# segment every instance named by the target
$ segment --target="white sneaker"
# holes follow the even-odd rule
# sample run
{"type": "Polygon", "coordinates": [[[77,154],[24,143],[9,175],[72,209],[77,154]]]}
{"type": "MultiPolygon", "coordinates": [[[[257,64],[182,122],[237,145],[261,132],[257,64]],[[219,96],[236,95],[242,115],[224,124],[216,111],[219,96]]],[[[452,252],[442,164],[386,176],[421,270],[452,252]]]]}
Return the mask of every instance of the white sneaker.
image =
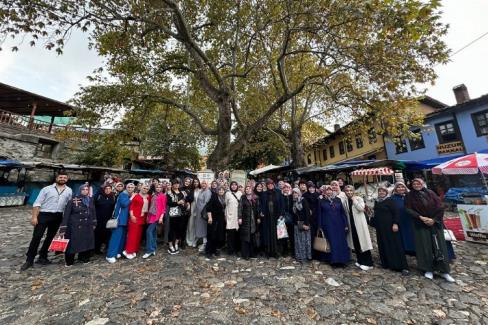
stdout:
{"type": "Polygon", "coordinates": [[[116,263],[117,259],[116,261],[116,258],[112,257],[106,257],[107,262],[111,264],[116,263]]]}
{"type": "Polygon", "coordinates": [[[130,260],[134,258],[135,258],[135,253],[131,254],[129,254],[124,250],[122,253],[122,255],[126,257],[126,258],[130,260]]]}
{"type": "Polygon", "coordinates": [[[432,280],[433,278],[433,272],[425,272],[424,277],[425,275],[425,278],[432,280]]]}
{"type": "Polygon", "coordinates": [[[117,254],[116,257],[118,259],[122,257],[122,255],[121,254],[117,254]]]}
{"type": "Polygon", "coordinates": [[[136,257],[137,255],[137,253],[132,253],[134,254],[131,254],[132,259],[136,257]]]}
{"type": "Polygon", "coordinates": [[[199,252],[204,252],[205,250],[205,244],[201,244],[198,249],[199,252]]]}
{"type": "Polygon", "coordinates": [[[357,262],[356,261],[355,266],[356,266],[360,268],[360,264],[357,262]]]}
{"type": "Polygon", "coordinates": [[[359,268],[364,271],[366,271],[370,270],[370,267],[368,266],[363,265],[359,265],[359,268]]]}
{"type": "Polygon", "coordinates": [[[175,244],[174,246],[174,250],[177,251],[179,251],[179,247],[178,244],[175,244]]]}
{"type": "Polygon", "coordinates": [[[450,274],[446,273],[445,273],[441,275],[446,281],[450,283],[454,283],[455,281],[450,274]]]}
{"type": "Polygon", "coordinates": [[[155,255],[155,252],[150,252],[152,253],[146,253],[141,257],[144,259],[146,259],[150,257],[151,256],[155,255]]]}

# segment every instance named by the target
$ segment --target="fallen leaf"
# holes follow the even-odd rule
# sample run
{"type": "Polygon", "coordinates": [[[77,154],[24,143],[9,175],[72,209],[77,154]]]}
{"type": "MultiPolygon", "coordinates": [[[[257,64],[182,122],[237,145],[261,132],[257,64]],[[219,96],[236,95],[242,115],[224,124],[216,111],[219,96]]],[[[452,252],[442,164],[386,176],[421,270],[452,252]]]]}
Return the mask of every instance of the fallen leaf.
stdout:
{"type": "Polygon", "coordinates": [[[42,287],[43,285],[43,280],[39,279],[34,280],[31,286],[31,290],[33,291],[38,289],[42,287]]]}
{"type": "Polygon", "coordinates": [[[376,320],[371,318],[367,318],[367,322],[368,324],[372,324],[376,325],[377,324],[376,320]]]}
{"type": "Polygon", "coordinates": [[[172,309],[171,316],[171,317],[175,318],[179,316],[180,314],[181,305],[174,305],[172,309]]]}
{"type": "Polygon", "coordinates": [[[278,310],[274,309],[271,311],[271,315],[274,317],[280,318],[281,316],[281,312],[278,310]]]}
{"type": "Polygon", "coordinates": [[[444,319],[446,317],[446,313],[444,311],[440,310],[438,310],[434,309],[433,311],[434,315],[438,318],[444,319]]]}
{"type": "Polygon", "coordinates": [[[311,320],[315,320],[316,322],[319,318],[319,316],[317,312],[312,307],[308,307],[310,308],[307,308],[306,313],[308,317],[311,320]]]}
{"type": "Polygon", "coordinates": [[[237,313],[243,315],[245,315],[247,312],[248,311],[244,308],[240,306],[237,306],[234,308],[237,313]]]}

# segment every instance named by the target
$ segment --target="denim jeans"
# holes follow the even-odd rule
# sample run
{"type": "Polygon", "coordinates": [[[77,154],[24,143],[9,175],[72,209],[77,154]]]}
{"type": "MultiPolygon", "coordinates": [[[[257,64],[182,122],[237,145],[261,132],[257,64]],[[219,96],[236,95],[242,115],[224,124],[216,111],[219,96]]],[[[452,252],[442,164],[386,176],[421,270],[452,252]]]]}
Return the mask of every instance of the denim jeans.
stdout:
{"type": "Polygon", "coordinates": [[[153,253],[156,251],[157,243],[157,222],[155,222],[148,225],[146,231],[146,253],[153,253]]]}

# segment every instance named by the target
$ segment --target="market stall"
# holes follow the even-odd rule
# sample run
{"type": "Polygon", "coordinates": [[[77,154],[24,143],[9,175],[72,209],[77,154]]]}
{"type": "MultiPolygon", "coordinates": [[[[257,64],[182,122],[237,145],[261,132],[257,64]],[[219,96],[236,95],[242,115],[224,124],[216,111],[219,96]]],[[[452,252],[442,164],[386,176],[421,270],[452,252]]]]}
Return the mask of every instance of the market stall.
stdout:
{"type": "MultiPolygon", "coordinates": [[[[457,209],[461,219],[462,225],[466,240],[475,242],[488,244],[488,197],[485,191],[478,191],[470,189],[466,191],[457,190],[461,193],[459,199],[462,203],[457,205],[457,209]]],[[[488,189],[485,174],[488,174],[488,154],[473,153],[469,155],[461,157],[451,160],[432,168],[433,174],[442,175],[474,175],[479,174],[481,180],[485,189],[488,189]]]]}
{"type": "Polygon", "coordinates": [[[351,176],[362,177],[363,185],[357,188],[357,192],[363,195],[364,199],[368,201],[372,201],[375,197],[378,187],[391,185],[394,183],[392,177],[388,180],[383,179],[384,176],[393,176],[395,173],[391,168],[387,167],[380,167],[376,168],[372,168],[360,169],[354,171],[350,173],[351,176]],[[368,182],[368,180],[371,176],[373,178],[373,182],[368,182]]]}

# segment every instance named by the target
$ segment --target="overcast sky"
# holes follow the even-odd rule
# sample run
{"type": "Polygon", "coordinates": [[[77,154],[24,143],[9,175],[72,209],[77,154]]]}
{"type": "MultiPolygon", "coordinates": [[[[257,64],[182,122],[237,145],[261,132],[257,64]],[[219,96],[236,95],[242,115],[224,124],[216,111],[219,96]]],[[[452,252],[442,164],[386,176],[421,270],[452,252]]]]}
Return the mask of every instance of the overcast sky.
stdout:
{"type": "MultiPolygon", "coordinates": [[[[83,34],[77,34],[67,43],[63,56],[58,56],[53,52],[37,47],[21,46],[19,52],[12,52],[4,46],[4,50],[0,52],[0,82],[8,84],[58,100],[65,101],[71,98],[81,85],[87,85],[86,76],[102,64],[101,60],[94,52],[87,49],[87,42],[83,34]]],[[[488,93],[487,73],[488,35],[452,57],[451,62],[446,65],[441,65],[436,68],[439,77],[435,85],[429,89],[427,94],[447,104],[454,104],[455,100],[452,91],[453,86],[463,83],[467,86],[472,99],[488,93]]],[[[443,21],[451,26],[445,41],[454,52],[484,33],[488,31],[488,20],[485,16],[488,12],[488,0],[443,0],[443,21]]]]}

